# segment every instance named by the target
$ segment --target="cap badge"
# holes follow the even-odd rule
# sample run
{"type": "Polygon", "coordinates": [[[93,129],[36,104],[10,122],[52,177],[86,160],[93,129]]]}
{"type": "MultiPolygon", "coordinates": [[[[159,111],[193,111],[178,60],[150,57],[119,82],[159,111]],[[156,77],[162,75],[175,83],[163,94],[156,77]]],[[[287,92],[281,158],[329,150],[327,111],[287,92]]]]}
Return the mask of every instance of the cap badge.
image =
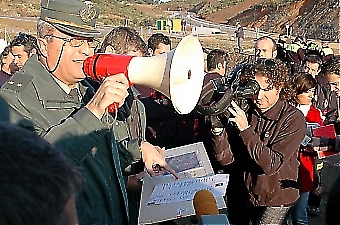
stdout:
{"type": "Polygon", "coordinates": [[[96,16],[97,12],[94,7],[93,3],[89,1],[87,1],[83,3],[87,4],[79,11],[79,13],[80,17],[83,22],[87,23],[94,19],[96,16]]]}

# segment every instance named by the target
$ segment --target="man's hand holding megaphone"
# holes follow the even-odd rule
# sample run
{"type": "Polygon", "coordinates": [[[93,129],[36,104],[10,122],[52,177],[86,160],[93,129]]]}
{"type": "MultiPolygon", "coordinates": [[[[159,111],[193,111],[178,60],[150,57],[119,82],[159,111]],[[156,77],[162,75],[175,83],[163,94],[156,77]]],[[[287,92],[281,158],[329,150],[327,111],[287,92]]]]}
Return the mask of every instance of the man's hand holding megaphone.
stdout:
{"type": "Polygon", "coordinates": [[[129,83],[127,77],[122,73],[113,76],[109,76],[105,78],[93,97],[86,106],[99,120],[104,114],[106,108],[114,102],[118,107],[122,106],[128,94],[129,83]]]}

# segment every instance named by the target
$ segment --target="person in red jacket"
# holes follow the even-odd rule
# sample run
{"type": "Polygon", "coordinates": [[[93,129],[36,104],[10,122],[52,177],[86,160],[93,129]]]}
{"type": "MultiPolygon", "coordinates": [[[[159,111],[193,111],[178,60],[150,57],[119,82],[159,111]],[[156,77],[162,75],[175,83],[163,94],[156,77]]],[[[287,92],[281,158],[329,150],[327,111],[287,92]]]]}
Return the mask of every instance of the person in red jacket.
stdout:
{"type": "MultiPolygon", "coordinates": [[[[308,199],[310,191],[313,189],[314,173],[314,158],[315,154],[313,150],[309,147],[305,147],[301,145],[299,156],[300,161],[299,174],[300,192],[300,196],[297,202],[293,207],[291,212],[292,222],[293,225],[300,224],[308,224],[307,208],[308,206],[308,199]]],[[[312,103],[313,97],[317,83],[313,76],[305,72],[301,72],[297,74],[293,80],[292,84],[295,90],[295,97],[293,103],[304,115],[307,123],[316,123],[322,125],[323,123],[323,119],[321,115],[321,111],[316,108],[312,103]]]]}

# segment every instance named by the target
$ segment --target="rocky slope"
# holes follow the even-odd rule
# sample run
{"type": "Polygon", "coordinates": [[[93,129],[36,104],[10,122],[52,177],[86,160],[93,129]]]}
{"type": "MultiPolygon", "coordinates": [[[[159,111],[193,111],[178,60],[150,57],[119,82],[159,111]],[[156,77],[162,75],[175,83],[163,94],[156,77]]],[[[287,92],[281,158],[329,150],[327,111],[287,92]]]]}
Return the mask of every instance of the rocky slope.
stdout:
{"type": "Polygon", "coordinates": [[[306,35],[308,38],[335,41],[340,39],[339,26],[340,8],[340,4],[339,0],[299,0],[299,1],[280,7],[273,7],[262,4],[261,6],[257,6],[247,10],[228,20],[227,23],[234,24],[238,21],[241,21],[243,25],[249,28],[252,27],[258,27],[262,30],[265,30],[269,32],[286,33],[286,25],[292,27],[292,36],[302,35],[300,36],[306,35]]]}

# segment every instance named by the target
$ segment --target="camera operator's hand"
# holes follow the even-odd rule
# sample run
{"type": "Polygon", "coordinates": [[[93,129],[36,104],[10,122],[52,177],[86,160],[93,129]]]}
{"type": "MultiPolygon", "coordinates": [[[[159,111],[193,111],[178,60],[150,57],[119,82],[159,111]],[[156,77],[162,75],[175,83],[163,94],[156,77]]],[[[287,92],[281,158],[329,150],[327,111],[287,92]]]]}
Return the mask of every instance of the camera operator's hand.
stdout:
{"type": "Polygon", "coordinates": [[[123,73],[115,75],[106,77],[93,97],[86,106],[99,120],[104,114],[106,108],[113,103],[118,103],[119,107],[123,104],[125,99],[128,95],[127,90],[129,86],[128,81],[125,75],[123,73]]]}
{"type": "Polygon", "coordinates": [[[224,128],[223,124],[222,123],[220,118],[218,117],[220,116],[214,115],[213,116],[209,116],[209,119],[211,123],[211,125],[213,129],[218,128],[224,128]]]}
{"type": "Polygon", "coordinates": [[[223,132],[224,128],[223,123],[221,121],[220,117],[217,115],[211,115],[213,116],[209,116],[209,118],[211,125],[212,130],[211,130],[214,135],[219,135],[223,132]]]}
{"type": "Polygon", "coordinates": [[[230,123],[231,122],[234,122],[239,130],[242,131],[248,128],[249,127],[246,115],[244,111],[233,101],[232,100],[231,105],[233,107],[229,107],[228,109],[230,113],[235,117],[233,118],[229,118],[230,123]]]}

